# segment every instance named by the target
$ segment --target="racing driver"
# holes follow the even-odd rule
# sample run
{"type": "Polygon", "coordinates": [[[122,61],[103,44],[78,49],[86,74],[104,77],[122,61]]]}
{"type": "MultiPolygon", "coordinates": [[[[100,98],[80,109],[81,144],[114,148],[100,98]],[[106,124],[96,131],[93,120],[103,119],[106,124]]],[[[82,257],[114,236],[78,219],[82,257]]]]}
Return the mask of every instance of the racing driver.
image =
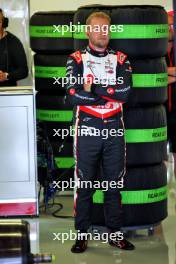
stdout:
{"type": "MultiPolygon", "coordinates": [[[[69,99],[74,106],[75,113],[74,114],[75,133],[74,144],[75,168],[75,179],[82,181],[89,181],[93,183],[96,177],[100,164],[103,172],[103,179],[109,182],[113,181],[117,182],[122,179],[125,173],[125,159],[126,155],[125,151],[124,130],[122,111],[122,106],[127,100],[131,86],[131,67],[126,55],[119,51],[115,52],[108,47],[110,31],[110,18],[105,12],[93,12],[87,19],[86,23],[89,27],[86,32],[89,41],[89,45],[85,49],[76,51],[68,57],[67,64],[67,94],[69,99]],[[105,140],[101,132],[105,130],[109,132],[108,136],[105,140]],[[81,133],[84,129],[88,133],[81,133]],[[84,82],[79,81],[81,76],[84,82]]],[[[109,184],[108,189],[104,193],[104,204],[105,222],[110,234],[115,234],[114,238],[108,240],[109,244],[115,247],[126,250],[132,250],[136,247],[124,238],[119,237],[119,233],[122,226],[122,211],[120,191],[119,188],[115,188],[109,184]]],[[[88,240],[86,235],[91,224],[92,195],[96,189],[92,187],[86,188],[78,188],[75,197],[75,229],[79,231],[79,236],[70,250],[74,253],[83,253],[87,248],[88,240]]]]}

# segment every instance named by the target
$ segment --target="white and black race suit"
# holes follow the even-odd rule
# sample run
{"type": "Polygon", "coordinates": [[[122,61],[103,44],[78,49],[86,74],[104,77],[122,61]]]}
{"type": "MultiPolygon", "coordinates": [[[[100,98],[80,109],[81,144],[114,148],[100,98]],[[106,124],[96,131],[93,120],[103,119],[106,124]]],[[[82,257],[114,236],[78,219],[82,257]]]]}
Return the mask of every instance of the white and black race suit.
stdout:
{"type": "MultiPolygon", "coordinates": [[[[74,107],[74,116],[75,132],[74,145],[75,167],[75,180],[80,181],[91,181],[93,184],[98,178],[97,172],[101,163],[103,181],[116,182],[124,176],[125,172],[125,152],[124,129],[122,114],[122,106],[127,100],[131,87],[131,75],[132,69],[126,55],[120,51],[116,52],[108,48],[103,52],[97,52],[89,46],[86,49],[75,52],[68,57],[67,64],[67,94],[70,101],[74,107]],[[86,80],[92,83],[90,92],[84,90],[83,84],[86,80]]],[[[84,187],[80,183],[80,188],[78,188],[75,197],[75,228],[85,232],[89,228],[91,221],[92,196],[96,189],[89,185],[84,187]]],[[[104,207],[106,226],[110,229],[115,231],[119,230],[122,224],[122,219],[121,215],[122,211],[121,202],[120,191],[118,187],[114,188],[109,185],[109,189],[104,192],[104,207]]]]}

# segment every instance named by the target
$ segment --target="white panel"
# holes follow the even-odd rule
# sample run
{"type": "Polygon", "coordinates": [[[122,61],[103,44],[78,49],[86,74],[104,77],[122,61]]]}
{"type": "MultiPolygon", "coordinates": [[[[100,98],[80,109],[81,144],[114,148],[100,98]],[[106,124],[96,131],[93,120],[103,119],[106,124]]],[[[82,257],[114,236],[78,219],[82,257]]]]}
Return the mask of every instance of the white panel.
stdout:
{"type": "Polygon", "coordinates": [[[28,132],[28,111],[27,107],[0,107],[0,122],[1,126],[0,135],[0,161],[1,166],[0,177],[0,182],[6,182],[29,181],[30,176],[29,163],[29,155],[28,132]]]}
{"type": "Polygon", "coordinates": [[[8,95],[0,95],[0,122],[1,126],[0,133],[0,201],[7,200],[26,199],[24,198],[32,199],[36,200],[37,196],[36,163],[35,131],[35,118],[33,94],[18,94],[14,91],[10,91],[8,95]]]}

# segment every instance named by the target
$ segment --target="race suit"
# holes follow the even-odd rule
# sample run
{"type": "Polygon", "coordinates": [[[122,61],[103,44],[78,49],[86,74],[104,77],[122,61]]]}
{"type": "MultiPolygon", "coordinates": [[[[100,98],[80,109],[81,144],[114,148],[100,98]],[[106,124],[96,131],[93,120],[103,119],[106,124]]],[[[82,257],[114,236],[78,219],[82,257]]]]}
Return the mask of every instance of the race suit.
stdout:
{"type": "MultiPolygon", "coordinates": [[[[94,183],[98,177],[99,166],[102,165],[103,180],[109,182],[114,181],[116,182],[124,176],[125,172],[125,153],[124,128],[122,116],[122,104],[127,101],[131,86],[131,74],[132,70],[126,55],[121,52],[115,52],[108,48],[103,52],[97,52],[88,46],[85,50],[77,51],[70,55],[67,61],[67,94],[70,101],[75,107],[74,117],[75,131],[74,146],[75,168],[75,180],[79,181],[81,187],[77,189],[75,197],[75,228],[82,232],[86,232],[91,224],[92,196],[96,189],[91,186],[85,186],[81,185],[81,181],[88,181],[94,183]],[[92,82],[91,88],[91,92],[84,91],[83,82],[80,81],[80,77],[92,82]],[[104,136],[103,131],[108,132],[108,136],[104,136]],[[117,131],[114,135],[109,131],[117,131]]],[[[109,189],[104,192],[104,209],[106,226],[113,231],[119,231],[122,225],[122,212],[120,191],[117,187],[113,188],[108,185],[109,189]]]]}

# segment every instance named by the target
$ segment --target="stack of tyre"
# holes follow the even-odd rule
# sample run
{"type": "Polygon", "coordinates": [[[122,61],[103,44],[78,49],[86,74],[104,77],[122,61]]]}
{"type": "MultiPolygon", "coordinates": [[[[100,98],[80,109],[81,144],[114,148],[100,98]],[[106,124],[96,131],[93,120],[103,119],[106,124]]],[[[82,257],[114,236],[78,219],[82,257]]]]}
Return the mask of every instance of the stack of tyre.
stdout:
{"type": "MultiPolygon", "coordinates": [[[[39,140],[38,145],[41,146],[43,142],[47,142],[46,147],[49,145],[53,151],[56,166],[55,177],[59,180],[68,180],[69,178],[73,178],[73,173],[74,169],[73,166],[74,162],[71,145],[73,140],[71,136],[66,137],[67,131],[71,125],[72,115],[72,107],[65,99],[66,92],[65,91],[64,78],[66,74],[66,63],[68,55],[73,52],[73,38],[72,33],[70,30],[70,23],[73,23],[74,11],[62,11],[60,12],[38,12],[33,15],[30,20],[30,42],[32,50],[35,52],[34,58],[35,72],[35,87],[37,91],[36,99],[38,127],[42,132],[44,139],[39,140]],[[70,146],[63,148],[63,143],[70,146]],[[61,133],[65,130],[64,134],[61,133]]],[[[40,152],[40,147],[37,148],[40,152]]],[[[43,175],[44,178],[47,175],[43,175]]]]}
{"type": "MultiPolygon", "coordinates": [[[[166,168],[163,161],[167,159],[167,132],[166,111],[164,105],[167,98],[167,86],[168,82],[167,69],[165,58],[167,52],[168,34],[168,27],[167,14],[163,7],[159,6],[99,6],[87,6],[79,8],[75,14],[74,19],[74,24],[84,24],[89,14],[95,11],[103,11],[110,15],[112,24],[116,26],[116,32],[111,32],[110,47],[115,50],[119,50],[127,54],[130,60],[133,70],[132,81],[133,79],[132,91],[128,102],[124,107],[124,115],[126,144],[127,172],[125,178],[125,186],[121,193],[122,195],[124,226],[131,226],[152,225],[161,221],[167,216],[167,177],[166,168]]],[[[104,194],[102,190],[97,190],[93,197],[93,209],[92,224],[104,225],[104,217],[103,208],[104,194]]],[[[87,40],[85,34],[78,32],[74,33],[74,49],[76,50],[85,47],[87,40]]]]}

